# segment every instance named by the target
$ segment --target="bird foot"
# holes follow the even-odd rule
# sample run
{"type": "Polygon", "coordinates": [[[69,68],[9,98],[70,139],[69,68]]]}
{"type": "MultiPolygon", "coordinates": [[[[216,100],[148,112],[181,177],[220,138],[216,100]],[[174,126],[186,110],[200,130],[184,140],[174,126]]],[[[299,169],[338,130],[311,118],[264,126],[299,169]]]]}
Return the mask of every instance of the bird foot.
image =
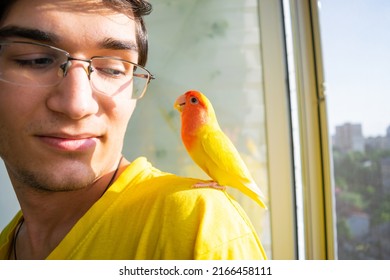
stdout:
{"type": "Polygon", "coordinates": [[[214,188],[220,190],[224,190],[227,188],[224,186],[220,186],[217,182],[213,181],[210,181],[206,182],[200,182],[193,185],[193,188],[214,188]]]}

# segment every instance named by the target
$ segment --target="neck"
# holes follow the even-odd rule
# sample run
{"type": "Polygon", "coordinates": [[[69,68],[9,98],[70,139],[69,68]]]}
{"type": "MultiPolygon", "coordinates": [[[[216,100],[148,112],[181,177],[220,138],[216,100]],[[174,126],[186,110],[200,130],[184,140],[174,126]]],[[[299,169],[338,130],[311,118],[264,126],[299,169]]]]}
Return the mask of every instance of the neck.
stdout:
{"type": "Polygon", "coordinates": [[[77,222],[104,193],[114,180],[123,170],[128,163],[127,161],[123,160],[121,166],[118,165],[117,172],[115,170],[102,177],[90,186],[78,190],[63,192],[47,192],[28,189],[21,187],[15,187],[15,191],[17,195],[23,214],[24,222],[15,241],[18,259],[45,259],[50,253],[61,241],[77,222]]]}

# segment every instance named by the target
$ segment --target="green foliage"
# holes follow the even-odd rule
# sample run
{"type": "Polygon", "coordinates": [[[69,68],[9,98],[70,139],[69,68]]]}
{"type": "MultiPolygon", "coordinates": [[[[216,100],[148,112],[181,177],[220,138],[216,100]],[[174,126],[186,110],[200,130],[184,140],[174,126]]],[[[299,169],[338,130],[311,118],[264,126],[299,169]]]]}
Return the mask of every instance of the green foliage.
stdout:
{"type": "Polygon", "coordinates": [[[376,236],[375,229],[386,223],[390,222],[390,194],[386,194],[383,186],[381,170],[381,161],[386,158],[390,157],[390,150],[375,150],[371,149],[365,153],[357,152],[342,153],[342,152],[335,150],[333,155],[336,190],[337,229],[339,250],[339,257],[352,259],[359,258],[372,258],[380,259],[380,250],[376,250],[377,243],[376,239],[381,238],[376,236]],[[352,232],[348,225],[348,219],[355,213],[363,213],[369,217],[370,227],[370,231],[368,235],[363,237],[360,235],[352,232]]]}
{"type": "Polygon", "coordinates": [[[352,207],[356,210],[364,210],[365,206],[364,199],[362,195],[362,194],[355,192],[350,192],[346,191],[348,192],[342,192],[338,197],[342,202],[350,207],[352,207]]]}

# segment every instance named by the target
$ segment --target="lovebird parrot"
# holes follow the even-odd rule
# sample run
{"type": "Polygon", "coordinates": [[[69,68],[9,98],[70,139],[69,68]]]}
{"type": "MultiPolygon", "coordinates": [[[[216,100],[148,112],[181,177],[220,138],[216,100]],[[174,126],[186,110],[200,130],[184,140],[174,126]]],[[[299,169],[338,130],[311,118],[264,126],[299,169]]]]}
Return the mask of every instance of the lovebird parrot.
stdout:
{"type": "Polygon", "coordinates": [[[202,93],[192,90],[178,97],[174,104],[174,108],[180,112],[181,116],[181,137],[186,150],[197,165],[202,168],[204,172],[210,176],[213,181],[209,183],[203,183],[195,184],[194,187],[209,187],[222,188],[229,186],[239,190],[257,202],[262,207],[266,209],[261,191],[256,184],[239,153],[229,138],[224,134],[219,125],[213,108],[210,102],[202,93]]]}

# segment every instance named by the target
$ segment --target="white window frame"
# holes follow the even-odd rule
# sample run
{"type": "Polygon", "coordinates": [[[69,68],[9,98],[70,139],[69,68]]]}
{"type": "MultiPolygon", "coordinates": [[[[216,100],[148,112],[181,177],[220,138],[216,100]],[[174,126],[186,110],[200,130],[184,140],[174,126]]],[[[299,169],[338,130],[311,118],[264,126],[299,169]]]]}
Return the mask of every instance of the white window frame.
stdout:
{"type": "Polygon", "coordinates": [[[334,194],[332,181],[331,152],[327,122],[325,93],[320,38],[317,0],[289,0],[290,10],[283,11],[283,0],[259,0],[260,29],[262,41],[262,52],[267,130],[269,170],[272,247],[272,259],[337,259],[334,201],[334,194]],[[291,20],[293,59],[294,76],[289,78],[283,12],[289,13],[291,20]],[[293,141],[292,132],[289,79],[295,79],[299,143],[293,141]],[[301,239],[299,235],[297,222],[302,214],[303,228],[301,239]],[[302,196],[302,212],[297,211],[296,196],[302,196]],[[293,173],[295,165],[299,165],[300,174],[293,173]],[[293,145],[299,145],[299,155],[297,155],[293,145]],[[296,189],[296,181],[302,185],[296,189]],[[300,248],[304,248],[302,256],[300,248]],[[298,194],[295,190],[302,190],[298,194]]]}

